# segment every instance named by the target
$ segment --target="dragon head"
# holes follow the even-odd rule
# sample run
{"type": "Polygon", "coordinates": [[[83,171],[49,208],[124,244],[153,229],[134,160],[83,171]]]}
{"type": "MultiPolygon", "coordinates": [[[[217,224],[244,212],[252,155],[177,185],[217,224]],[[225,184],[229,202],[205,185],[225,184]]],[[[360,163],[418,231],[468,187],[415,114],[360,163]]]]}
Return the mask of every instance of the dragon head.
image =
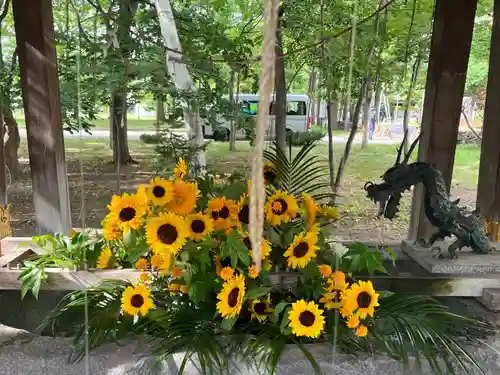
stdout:
{"type": "Polygon", "coordinates": [[[408,151],[404,156],[403,160],[401,160],[402,152],[407,136],[406,130],[402,143],[397,150],[397,156],[395,164],[390,168],[381,176],[383,183],[379,184],[375,184],[369,180],[365,185],[364,189],[367,193],[367,197],[376,203],[379,203],[378,217],[383,216],[389,219],[396,217],[399,210],[399,206],[402,195],[404,191],[410,189],[411,186],[418,182],[413,165],[408,163],[410,156],[420,140],[422,133],[415,139],[408,151]]]}

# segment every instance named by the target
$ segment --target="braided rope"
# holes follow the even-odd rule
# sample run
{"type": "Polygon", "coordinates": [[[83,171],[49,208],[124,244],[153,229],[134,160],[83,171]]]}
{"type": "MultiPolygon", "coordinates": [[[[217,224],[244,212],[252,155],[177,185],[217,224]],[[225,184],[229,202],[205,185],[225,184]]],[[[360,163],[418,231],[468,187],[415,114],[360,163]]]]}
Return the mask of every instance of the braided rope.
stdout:
{"type": "Polygon", "coordinates": [[[262,52],[261,76],[259,88],[260,94],[256,125],[256,136],[252,167],[249,206],[250,211],[249,230],[249,235],[252,245],[253,250],[252,255],[256,270],[260,272],[261,262],[261,253],[264,219],[264,208],[266,195],[265,191],[263,173],[263,157],[265,129],[265,125],[268,121],[269,111],[269,100],[272,93],[272,85],[275,61],[275,53],[277,21],[279,2],[278,0],[266,0],[264,8],[264,26],[262,52]]]}

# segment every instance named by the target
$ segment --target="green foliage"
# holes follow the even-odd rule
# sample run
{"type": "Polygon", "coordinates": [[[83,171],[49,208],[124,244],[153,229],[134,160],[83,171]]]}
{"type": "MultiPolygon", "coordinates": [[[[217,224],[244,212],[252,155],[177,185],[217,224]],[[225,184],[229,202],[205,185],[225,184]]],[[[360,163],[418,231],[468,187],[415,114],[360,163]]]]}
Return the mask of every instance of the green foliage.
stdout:
{"type": "Polygon", "coordinates": [[[288,143],[290,143],[294,146],[302,146],[311,142],[315,142],[320,140],[324,138],[326,134],[324,131],[311,131],[309,132],[295,132],[287,139],[288,143]]]}

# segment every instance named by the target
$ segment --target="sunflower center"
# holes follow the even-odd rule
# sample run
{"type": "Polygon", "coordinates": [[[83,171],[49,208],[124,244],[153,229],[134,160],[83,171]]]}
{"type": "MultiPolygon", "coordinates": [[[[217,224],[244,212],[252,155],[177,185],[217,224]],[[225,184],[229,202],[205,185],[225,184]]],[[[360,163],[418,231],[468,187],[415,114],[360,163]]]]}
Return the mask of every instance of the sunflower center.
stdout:
{"type": "Polygon", "coordinates": [[[275,180],[275,175],[274,171],[268,169],[264,171],[264,179],[270,182],[273,182],[274,178],[275,180]]]}
{"type": "Polygon", "coordinates": [[[263,302],[258,302],[253,305],[255,313],[259,314],[260,315],[264,315],[266,311],[266,304],[263,302]]]}
{"type": "Polygon", "coordinates": [[[294,257],[299,258],[301,258],[306,255],[309,249],[309,245],[305,242],[300,242],[294,249],[293,253],[294,257]]]}
{"type": "Polygon", "coordinates": [[[362,292],[358,294],[357,299],[357,303],[360,308],[366,308],[370,305],[371,301],[371,296],[369,293],[365,292],[362,292]]]}
{"type": "Polygon", "coordinates": [[[135,308],[141,308],[144,303],[144,299],[141,295],[137,294],[136,294],[132,296],[130,300],[130,304],[135,308]]]}
{"type": "Polygon", "coordinates": [[[157,231],[157,235],[161,242],[165,244],[169,245],[175,242],[178,236],[178,233],[176,227],[170,224],[164,224],[159,227],[157,231]]]}
{"type": "Polygon", "coordinates": [[[154,186],[153,190],[152,191],[153,195],[157,198],[162,198],[165,194],[165,189],[161,186],[154,186]]]}
{"type": "Polygon", "coordinates": [[[243,240],[243,241],[245,244],[248,250],[252,250],[252,245],[250,240],[249,237],[245,237],[243,240]]]}
{"type": "Polygon", "coordinates": [[[130,207],[126,207],[122,209],[119,214],[119,217],[122,222],[126,222],[131,220],[135,217],[136,211],[134,208],[130,207]]]}
{"type": "Polygon", "coordinates": [[[280,198],[275,201],[272,206],[272,210],[274,214],[278,215],[282,215],[283,214],[287,211],[288,207],[288,206],[287,202],[283,199],[280,198]],[[279,203],[279,205],[277,204],[275,205],[274,203],[279,203]]]}
{"type": "Polygon", "coordinates": [[[299,319],[300,323],[304,326],[309,327],[313,325],[315,321],[315,316],[312,312],[308,311],[305,311],[300,314],[299,319]]]}
{"type": "Polygon", "coordinates": [[[249,207],[248,205],[244,205],[239,212],[238,217],[240,222],[245,224],[249,224],[249,207]]]}
{"type": "Polygon", "coordinates": [[[220,218],[223,219],[227,219],[229,216],[230,212],[228,207],[227,206],[223,206],[220,210],[213,210],[212,212],[212,216],[213,220],[216,220],[220,218]]]}
{"type": "Polygon", "coordinates": [[[335,290],[333,294],[334,294],[333,299],[334,302],[340,302],[341,300],[341,292],[339,290],[335,290]]]}
{"type": "Polygon", "coordinates": [[[196,219],[191,222],[191,228],[194,233],[203,233],[206,227],[204,221],[202,220],[196,219]]]}
{"type": "Polygon", "coordinates": [[[234,308],[237,304],[238,302],[239,290],[240,292],[239,288],[233,288],[229,294],[228,297],[228,303],[229,307],[234,308]]]}

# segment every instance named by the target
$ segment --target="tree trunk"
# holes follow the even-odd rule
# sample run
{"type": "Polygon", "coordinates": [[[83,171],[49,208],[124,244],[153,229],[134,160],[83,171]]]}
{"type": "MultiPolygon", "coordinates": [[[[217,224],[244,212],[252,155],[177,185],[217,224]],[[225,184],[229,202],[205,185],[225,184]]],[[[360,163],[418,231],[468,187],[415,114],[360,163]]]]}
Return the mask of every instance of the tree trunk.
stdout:
{"type": "Polygon", "coordinates": [[[382,87],[380,77],[376,77],[377,81],[376,87],[375,90],[375,122],[377,125],[380,121],[381,102],[382,94],[381,96],[382,91],[382,87]]]}
{"type": "Polygon", "coordinates": [[[236,151],[236,145],[235,141],[236,139],[235,135],[236,131],[235,121],[236,121],[235,115],[237,114],[236,109],[238,105],[235,101],[234,94],[235,73],[234,70],[231,70],[229,82],[229,100],[231,104],[231,108],[232,110],[230,114],[230,127],[229,150],[232,151],[236,151]]]}
{"type": "Polygon", "coordinates": [[[125,99],[127,95],[123,92],[114,91],[112,98],[111,111],[110,115],[113,128],[113,160],[115,164],[125,165],[133,162],[128,148],[127,125],[126,120],[127,108],[125,99]]]}
{"type": "Polygon", "coordinates": [[[316,125],[321,125],[321,89],[320,91],[321,85],[321,80],[322,78],[320,74],[318,74],[318,80],[316,94],[316,104],[315,102],[316,108],[316,116],[314,119],[316,125]]]}
{"type": "Polygon", "coordinates": [[[338,101],[334,99],[332,93],[330,92],[328,101],[327,106],[327,121],[328,137],[329,173],[329,177],[330,185],[332,192],[334,192],[335,182],[335,174],[334,151],[334,145],[333,132],[334,128],[338,126],[338,120],[337,116],[338,112],[338,101]]]}
{"type": "Polygon", "coordinates": [[[19,130],[17,122],[14,117],[13,112],[10,106],[5,106],[4,104],[3,113],[4,121],[7,132],[7,139],[4,144],[5,152],[6,164],[9,170],[11,178],[14,179],[20,174],[20,167],[18,155],[18,150],[20,146],[20,137],[19,130]]]}
{"type": "Polygon", "coordinates": [[[277,145],[284,152],[286,152],[286,109],[287,105],[286,90],[285,64],[283,56],[283,48],[282,31],[281,29],[282,23],[280,20],[276,33],[276,45],[275,49],[276,53],[275,70],[275,85],[276,95],[274,108],[275,118],[275,137],[277,145]]]}
{"type": "MultiPolygon", "coordinates": [[[[354,62],[355,45],[356,35],[357,20],[356,11],[357,1],[354,2],[354,7],[351,18],[351,28],[350,43],[349,58],[346,89],[345,95],[344,112],[343,122],[344,130],[348,129],[348,119],[349,113],[348,109],[350,108],[353,70],[354,62]]],[[[353,118],[352,111],[349,112],[353,118]]]]}
{"type": "Polygon", "coordinates": [[[164,101],[164,95],[162,94],[158,94],[156,100],[156,121],[157,125],[165,124],[167,121],[165,112],[164,101]]]}
{"type": "MultiPolygon", "coordinates": [[[[413,66],[412,76],[411,79],[407,94],[406,103],[404,114],[403,123],[403,129],[405,133],[408,132],[409,124],[410,113],[411,103],[415,86],[418,78],[418,74],[420,69],[421,61],[422,59],[421,54],[419,54],[413,66]]],[[[408,148],[409,140],[406,136],[404,144],[404,153],[407,154],[409,146],[408,148]]]]}
{"type": "Polygon", "coordinates": [[[372,92],[372,78],[370,77],[367,81],[367,87],[365,96],[364,100],[363,115],[363,132],[362,137],[361,148],[366,148],[368,145],[369,134],[370,112],[372,92]]]}

